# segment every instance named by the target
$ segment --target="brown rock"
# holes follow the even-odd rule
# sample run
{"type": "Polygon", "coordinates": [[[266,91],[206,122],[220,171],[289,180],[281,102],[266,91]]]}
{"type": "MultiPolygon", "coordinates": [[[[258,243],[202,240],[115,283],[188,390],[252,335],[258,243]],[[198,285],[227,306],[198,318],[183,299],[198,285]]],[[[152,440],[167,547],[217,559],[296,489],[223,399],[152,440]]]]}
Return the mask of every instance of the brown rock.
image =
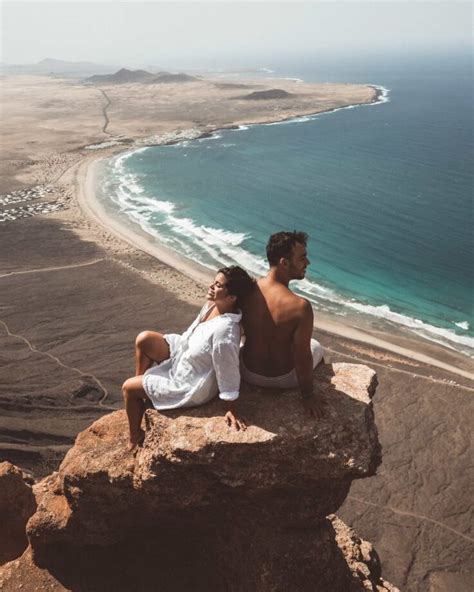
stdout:
{"type": "Polygon", "coordinates": [[[357,534],[335,515],[328,516],[334,529],[336,542],[353,577],[355,583],[362,583],[362,589],[380,592],[399,592],[397,588],[384,580],[381,576],[381,566],[379,558],[372,544],[359,538],[357,534]]]}
{"type": "Polygon", "coordinates": [[[325,418],[319,421],[305,417],[297,392],[273,392],[244,387],[241,407],[250,427],[244,432],[232,431],[223,420],[223,404],[218,400],[202,408],[163,413],[147,410],[144,448],[135,456],[127,451],[127,423],[123,410],[104,417],[80,434],[58,470],[34,487],[40,505],[27,525],[31,545],[23,557],[0,570],[2,590],[38,590],[112,590],[281,591],[342,592],[395,590],[386,586],[380,576],[380,565],[374,551],[336,518],[326,519],[326,515],[338,508],[346,496],[352,480],[372,475],[381,458],[370,398],[375,388],[375,372],[364,366],[337,364],[319,368],[317,375],[320,393],[326,404],[325,418]]]}
{"type": "MultiPolygon", "coordinates": [[[[207,558],[194,573],[188,568],[189,544],[181,544],[181,554],[172,557],[167,547],[161,547],[160,552],[168,562],[167,570],[159,571],[156,548],[151,546],[148,538],[134,539],[118,546],[99,548],[79,548],[71,561],[46,568],[35,564],[30,547],[21,558],[0,568],[0,589],[4,592],[16,591],[31,592],[42,590],[61,592],[68,590],[91,592],[109,590],[163,591],[202,590],[208,592],[220,592],[224,590],[283,590],[320,592],[360,592],[364,590],[374,592],[400,592],[397,588],[381,578],[377,554],[370,543],[362,540],[347,526],[333,514],[315,530],[308,532],[305,537],[292,533],[265,540],[269,552],[262,562],[243,563],[240,554],[228,556],[226,574],[216,574],[216,569],[207,558]],[[315,579],[314,584],[307,580],[308,576],[315,579]]],[[[256,545],[253,537],[246,542],[251,555],[256,545]]],[[[244,547],[241,540],[238,550],[244,547]]],[[[259,533],[264,537],[269,533],[259,533]]]]}
{"type": "Polygon", "coordinates": [[[25,527],[28,520],[35,511],[36,504],[31,485],[32,479],[17,467],[8,462],[1,462],[0,468],[0,565],[20,556],[26,548],[28,543],[25,532],[25,527]]]}
{"type": "Polygon", "coordinates": [[[35,486],[40,506],[27,525],[33,557],[27,553],[8,577],[11,584],[20,582],[24,573],[38,568],[38,577],[44,578],[45,568],[58,585],[77,590],[188,590],[303,590],[320,591],[383,590],[379,564],[355,535],[344,543],[348,560],[341,551],[333,525],[326,517],[340,506],[347,494],[352,480],[373,475],[381,457],[371,403],[376,383],[375,371],[360,365],[336,364],[319,368],[316,375],[320,393],[326,405],[324,420],[305,417],[297,391],[276,392],[244,386],[240,406],[249,426],[245,432],[232,431],[223,420],[223,404],[218,400],[204,407],[163,413],[147,410],[144,448],[135,456],[127,451],[127,422],[123,410],[105,416],[79,435],[58,471],[35,486]]]}
{"type": "Polygon", "coordinates": [[[75,446],[68,452],[57,474],[46,479],[39,488],[39,508],[28,524],[28,533],[34,549],[58,542],[77,545],[110,545],[121,541],[127,531],[154,524],[161,525],[187,517],[200,523],[209,512],[211,521],[247,520],[249,516],[260,525],[273,524],[276,515],[281,528],[307,527],[322,521],[343,503],[353,479],[373,475],[380,458],[380,453],[370,399],[375,387],[375,372],[363,365],[337,364],[319,369],[319,387],[326,404],[326,416],[321,422],[305,416],[296,391],[277,392],[243,388],[242,411],[250,425],[244,433],[229,429],[223,420],[223,404],[218,400],[204,407],[160,414],[153,410],[146,412],[147,433],[143,449],[135,459],[127,450],[127,425],[124,411],[119,411],[103,417],[78,436],[75,446]]]}
{"type": "Polygon", "coordinates": [[[177,550],[172,531],[165,531],[163,538],[150,536],[150,532],[144,532],[119,545],[108,547],[80,547],[65,554],[57,550],[61,560],[49,562],[47,570],[34,561],[30,547],[20,559],[0,567],[0,589],[4,592],[36,592],[40,590],[59,592],[70,590],[78,592],[128,591],[153,592],[193,590],[211,592],[237,590],[269,592],[279,590],[322,592],[400,592],[396,588],[381,578],[377,555],[370,544],[362,540],[336,516],[331,516],[316,528],[300,531],[253,530],[244,543],[238,539],[244,530],[228,532],[224,540],[218,538],[211,547],[197,541],[191,530],[181,541],[177,550]],[[255,557],[255,551],[266,547],[265,556],[255,557]],[[221,560],[217,566],[213,560],[220,551],[221,560]]]}

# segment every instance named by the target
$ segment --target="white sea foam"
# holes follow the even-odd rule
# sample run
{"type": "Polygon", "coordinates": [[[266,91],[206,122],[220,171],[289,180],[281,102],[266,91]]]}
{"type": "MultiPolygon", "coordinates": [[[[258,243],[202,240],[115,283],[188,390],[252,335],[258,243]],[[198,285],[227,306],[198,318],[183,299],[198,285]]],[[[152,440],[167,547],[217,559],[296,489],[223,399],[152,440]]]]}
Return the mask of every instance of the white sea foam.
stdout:
{"type": "Polygon", "coordinates": [[[150,147],[146,146],[144,147],[142,147],[129,152],[128,154],[133,155],[139,154],[145,152],[143,151],[149,150],[150,147]]]}
{"type": "Polygon", "coordinates": [[[266,126],[285,125],[297,123],[302,123],[314,120],[325,113],[319,113],[311,115],[304,116],[300,116],[279,121],[260,124],[266,126]]]}
{"type": "MultiPolygon", "coordinates": [[[[138,175],[125,172],[124,163],[133,153],[129,151],[115,159],[113,168],[114,176],[116,180],[116,191],[111,191],[107,186],[107,194],[111,196],[112,201],[118,205],[121,211],[132,217],[142,225],[143,220],[149,220],[155,214],[170,214],[175,210],[175,205],[171,202],[144,195],[144,189],[140,184],[138,175]]],[[[133,152],[136,154],[149,148],[145,147],[133,152]]]]}
{"type": "Polygon", "coordinates": [[[390,90],[390,89],[387,88],[379,85],[370,85],[374,88],[382,92],[381,93],[377,102],[372,104],[378,104],[383,103],[390,102],[389,94],[390,90]]]}
{"type": "Polygon", "coordinates": [[[461,322],[454,322],[455,325],[460,328],[464,330],[469,330],[470,326],[468,322],[467,321],[463,321],[461,322]]]}
{"type": "Polygon", "coordinates": [[[310,281],[306,279],[302,279],[298,284],[298,288],[303,291],[309,295],[315,296],[319,298],[324,298],[333,302],[340,303],[344,302],[342,298],[338,296],[336,292],[333,290],[310,281]]]}
{"type": "Polygon", "coordinates": [[[462,345],[469,348],[474,349],[474,338],[458,335],[453,331],[443,328],[434,326],[417,319],[393,311],[386,305],[376,306],[350,301],[345,303],[345,305],[360,312],[383,319],[408,328],[428,339],[442,344],[446,346],[454,348],[453,344],[462,345]]]}
{"type": "Polygon", "coordinates": [[[183,254],[190,256],[194,261],[197,257],[201,263],[212,269],[219,265],[239,264],[253,274],[262,275],[266,269],[266,264],[264,260],[252,254],[239,245],[248,237],[245,233],[240,233],[198,224],[193,219],[168,214],[164,220],[164,223],[174,234],[165,241],[183,254]],[[178,244],[173,245],[176,235],[184,237],[184,240],[178,238],[178,244]]]}
{"type": "Polygon", "coordinates": [[[242,233],[237,233],[196,224],[191,218],[182,218],[173,216],[169,216],[167,222],[175,227],[179,231],[188,233],[189,236],[198,238],[199,239],[210,245],[217,245],[221,243],[224,243],[232,245],[239,245],[246,237],[246,235],[242,233]]]}
{"type": "Polygon", "coordinates": [[[171,216],[168,216],[166,223],[176,233],[180,234],[185,237],[194,244],[196,253],[197,252],[204,250],[206,254],[214,260],[218,260],[219,251],[215,247],[212,240],[210,240],[203,228],[195,224],[194,221],[188,218],[183,218],[171,216]]]}
{"type": "Polygon", "coordinates": [[[161,213],[170,214],[175,210],[175,206],[172,202],[159,200],[151,198],[145,197],[140,197],[140,202],[148,206],[150,212],[155,213],[161,213]]]}
{"type": "Polygon", "coordinates": [[[195,251],[203,250],[215,261],[223,262],[227,263],[229,261],[223,261],[224,249],[231,246],[235,247],[245,240],[246,236],[244,233],[237,233],[221,229],[196,224],[192,219],[168,215],[165,222],[173,231],[186,237],[188,241],[194,244],[195,251]]]}
{"type": "Polygon", "coordinates": [[[222,136],[218,133],[214,132],[210,134],[210,135],[203,138],[199,138],[198,141],[200,143],[212,140],[216,140],[222,138],[222,136]]]}
{"type": "Polygon", "coordinates": [[[144,190],[139,183],[138,179],[138,175],[133,174],[129,174],[123,176],[121,180],[121,184],[130,192],[134,195],[142,194],[144,190]]]}
{"type": "Polygon", "coordinates": [[[124,164],[131,156],[133,156],[136,151],[128,151],[121,154],[115,158],[114,165],[114,169],[122,173],[124,164]]]}
{"type": "Polygon", "coordinates": [[[271,80],[285,80],[294,82],[298,83],[302,83],[305,81],[301,78],[297,77],[267,77],[271,80]]]}
{"type": "Polygon", "coordinates": [[[118,184],[115,191],[107,190],[107,193],[114,203],[118,205],[121,211],[140,223],[144,220],[150,220],[154,214],[158,213],[163,214],[170,214],[175,209],[175,205],[171,202],[157,199],[143,195],[143,188],[137,185],[133,175],[125,175],[118,184]]]}
{"type": "Polygon", "coordinates": [[[267,269],[267,264],[264,259],[254,255],[241,247],[233,247],[225,246],[221,248],[223,253],[228,258],[230,263],[239,265],[245,269],[250,273],[259,276],[264,274],[267,269]]]}
{"type": "Polygon", "coordinates": [[[147,214],[148,219],[155,213],[163,214],[170,214],[175,210],[175,205],[171,202],[152,198],[142,195],[131,195],[127,191],[127,189],[122,186],[118,188],[116,195],[117,196],[120,209],[128,214],[132,212],[138,212],[142,215],[147,214]]]}

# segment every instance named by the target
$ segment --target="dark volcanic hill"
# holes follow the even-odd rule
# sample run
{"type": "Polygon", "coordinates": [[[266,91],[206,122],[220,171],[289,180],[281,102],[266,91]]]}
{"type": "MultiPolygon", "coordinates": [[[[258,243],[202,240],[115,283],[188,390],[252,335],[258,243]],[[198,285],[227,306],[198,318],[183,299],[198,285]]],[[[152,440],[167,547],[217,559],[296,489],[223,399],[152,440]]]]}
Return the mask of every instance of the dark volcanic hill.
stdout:
{"type": "Polygon", "coordinates": [[[193,81],[197,78],[183,73],[175,74],[167,72],[160,72],[156,74],[153,74],[145,70],[130,70],[123,68],[113,74],[109,75],[95,75],[86,79],[86,82],[97,84],[119,84],[134,83],[151,84],[185,82],[193,81]]]}
{"type": "Polygon", "coordinates": [[[182,73],[175,74],[167,72],[161,72],[156,75],[154,80],[150,83],[168,83],[183,82],[187,82],[196,81],[197,79],[196,77],[182,73]]]}
{"type": "Polygon", "coordinates": [[[284,90],[280,89],[268,89],[270,90],[259,91],[255,91],[245,96],[235,97],[239,99],[250,100],[259,100],[280,99],[289,98],[295,96],[295,95],[284,90]]]}
{"type": "Polygon", "coordinates": [[[157,76],[144,70],[129,70],[124,67],[113,74],[99,75],[93,75],[86,79],[86,81],[95,84],[111,84],[142,83],[146,83],[151,81],[157,76]]]}

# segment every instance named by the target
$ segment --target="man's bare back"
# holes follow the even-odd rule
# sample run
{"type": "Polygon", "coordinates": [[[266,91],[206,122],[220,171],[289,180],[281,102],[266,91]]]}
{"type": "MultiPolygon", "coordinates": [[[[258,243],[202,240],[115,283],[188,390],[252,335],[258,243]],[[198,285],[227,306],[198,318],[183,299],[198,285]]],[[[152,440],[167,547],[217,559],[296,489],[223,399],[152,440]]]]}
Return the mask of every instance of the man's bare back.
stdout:
{"type": "Polygon", "coordinates": [[[258,281],[255,289],[247,298],[243,307],[243,326],[246,337],[243,353],[244,362],[247,368],[253,372],[266,376],[278,376],[290,372],[295,366],[294,361],[295,355],[294,346],[295,332],[304,317],[308,304],[306,300],[293,293],[288,287],[268,276],[258,281]]]}
{"type": "Polygon", "coordinates": [[[313,370],[323,357],[322,347],[316,340],[312,340],[313,324],[313,310],[309,301],[293,293],[288,286],[290,281],[304,278],[309,261],[306,248],[307,234],[300,232],[281,232],[271,235],[267,244],[267,257],[270,267],[266,277],[259,280],[252,292],[248,294],[242,306],[243,312],[243,325],[246,338],[242,355],[241,374],[245,381],[258,386],[278,388],[288,388],[298,386],[303,400],[303,404],[309,414],[316,417],[322,417],[322,407],[313,390],[313,370]]]}

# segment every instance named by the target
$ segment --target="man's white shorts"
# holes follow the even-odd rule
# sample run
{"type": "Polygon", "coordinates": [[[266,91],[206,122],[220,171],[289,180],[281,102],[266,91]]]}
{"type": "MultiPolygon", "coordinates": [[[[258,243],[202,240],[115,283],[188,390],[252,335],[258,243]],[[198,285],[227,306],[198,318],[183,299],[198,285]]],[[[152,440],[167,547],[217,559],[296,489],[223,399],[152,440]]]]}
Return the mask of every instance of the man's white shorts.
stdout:
{"type": "MultiPolygon", "coordinates": [[[[271,388],[281,388],[281,389],[297,387],[298,383],[295,369],[292,369],[289,373],[278,376],[268,377],[257,374],[247,369],[241,355],[240,366],[241,378],[248,383],[257,386],[271,388]]],[[[320,363],[323,358],[323,349],[320,343],[314,339],[311,339],[311,350],[313,358],[313,369],[320,363]]]]}

